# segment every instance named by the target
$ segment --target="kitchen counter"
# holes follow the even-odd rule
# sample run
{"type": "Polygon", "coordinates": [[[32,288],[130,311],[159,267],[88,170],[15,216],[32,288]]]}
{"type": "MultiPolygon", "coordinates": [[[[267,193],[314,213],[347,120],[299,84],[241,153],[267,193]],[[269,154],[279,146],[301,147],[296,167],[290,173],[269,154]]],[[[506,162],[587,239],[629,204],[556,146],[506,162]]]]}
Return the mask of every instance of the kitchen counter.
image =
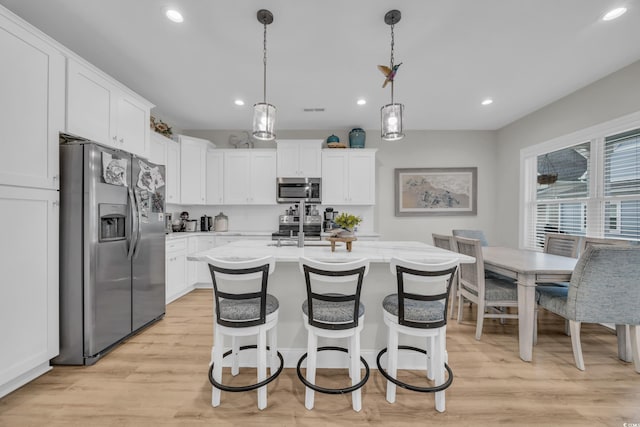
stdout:
{"type": "Polygon", "coordinates": [[[178,232],[166,233],[166,240],[177,239],[192,236],[261,236],[259,237],[266,236],[271,237],[272,231],[235,231],[219,232],[213,231],[207,232],[197,231],[195,232],[178,232]]]}
{"type": "MultiPolygon", "coordinates": [[[[396,280],[389,267],[389,261],[394,257],[435,262],[442,262],[455,259],[462,263],[473,263],[474,258],[432,246],[421,242],[403,241],[354,241],[352,252],[347,252],[344,243],[336,248],[336,252],[331,252],[329,241],[313,242],[301,249],[296,246],[274,246],[275,242],[269,241],[244,240],[189,255],[187,260],[206,262],[207,256],[222,257],[252,258],[273,255],[276,259],[276,267],[274,272],[269,278],[268,286],[269,292],[278,298],[280,304],[278,326],[278,340],[279,348],[285,359],[285,367],[295,367],[300,356],[306,352],[307,335],[303,323],[301,307],[306,297],[306,286],[297,261],[303,256],[325,261],[341,261],[366,257],[371,262],[369,272],[365,278],[361,294],[361,299],[366,311],[364,328],[361,337],[362,354],[371,366],[376,366],[375,358],[379,350],[386,346],[387,331],[383,321],[382,301],[386,295],[397,292],[396,280]]],[[[346,367],[346,360],[341,353],[327,352],[327,360],[322,366],[346,367]]],[[[423,340],[407,337],[408,344],[424,348],[423,340]]]]}

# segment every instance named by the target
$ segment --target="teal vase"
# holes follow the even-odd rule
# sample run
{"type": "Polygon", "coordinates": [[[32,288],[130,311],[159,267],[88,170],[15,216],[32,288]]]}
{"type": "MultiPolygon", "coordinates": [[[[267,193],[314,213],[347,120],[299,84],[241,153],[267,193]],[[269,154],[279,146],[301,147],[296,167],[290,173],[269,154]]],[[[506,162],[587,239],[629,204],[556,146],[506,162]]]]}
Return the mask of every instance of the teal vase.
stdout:
{"type": "Polygon", "coordinates": [[[360,128],[353,128],[349,133],[349,144],[350,148],[365,148],[365,142],[366,134],[364,130],[360,128]]]}

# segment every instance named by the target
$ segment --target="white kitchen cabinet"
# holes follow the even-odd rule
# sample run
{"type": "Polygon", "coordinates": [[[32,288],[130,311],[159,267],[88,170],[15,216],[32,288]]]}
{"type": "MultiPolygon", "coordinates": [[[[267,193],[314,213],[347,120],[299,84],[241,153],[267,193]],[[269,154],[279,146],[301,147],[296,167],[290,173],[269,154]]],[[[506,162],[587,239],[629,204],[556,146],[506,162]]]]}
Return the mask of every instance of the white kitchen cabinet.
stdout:
{"type": "Polygon", "coordinates": [[[206,158],[206,205],[219,205],[223,204],[224,190],[224,152],[221,150],[213,150],[211,149],[207,151],[206,158]]]}
{"type": "Polygon", "coordinates": [[[65,58],[53,45],[46,43],[43,37],[39,37],[18,18],[0,8],[0,49],[3,59],[0,69],[0,123],[2,147],[0,158],[0,184],[53,189],[59,189],[58,173],[59,163],[59,132],[64,129],[65,83],[65,58]]]}
{"type": "Polygon", "coordinates": [[[375,205],[375,149],[327,149],[322,151],[322,204],[353,205],[375,205]]]}
{"type": "MultiPolygon", "coordinates": [[[[210,271],[207,263],[203,262],[191,262],[197,265],[197,285],[199,286],[212,287],[212,283],[210,271]]],[[[216,245],[216,239],[214,235],[206,236],[198,236],[197,248],[197,252],[208,250],[214,248],[216,245]]]]}
{"type": "Polygon", "coordinates": [[[166,182],[166,202],[176,204],[181,202],[180,192],[181,167],[180,162],[180,147],[178,143],[172,140],[167,139],[165,142],[166,148],[166,166],[165,170],[166,182]]]}
{"type": "Polygon", "coordinates": [[[202,205],[206,204],[206,183],[207,179],[206,170],[206,162],[208,149],[215,147],[211,142],[203,139],[179,135],[180,149],[180,173],[181,177],[180,182],[181,190],[180,199],[182,204],[195,205],[202,205]]]}
{"type": "Polygon", "coordinates": [[[71,58],[67,58],[67,133],[92,140],[111,147],[124,150],[148,159],[150,152],[150,129],[149,125],[151,104],[145,100],[122,88],[112,79],[100,71],[71,58]]]}
{"type": "Polygon", "coordinates": [[[316,178],[321,176],[321,152],[322,140],[277,140],[277,177],[305,177],[316,178]]]}
{"type": "MultiPolygon", "coordinates": [[[[198,262],[187,261],[186,269],[187,273],[187,285],[189,288],[193,288],[197,282],[198,276],[198,262]]],[[[190,254],[198,252],[198,244],[199,236],[192,235],[187,237],[187,254],[190,254]]]]}
{"type": "Polygon", "coordinates": [[[187,283],[187,237],[171,238],[166,241],[166,264],[166,302],[167,304],[185,294],[191,290],[187,283]]]}
{"type": "Polygon", "coordinates": [[[155,164],[162,165],[167,165],[166,155],[167,147],[167,141],[171,141],[163,135],[153,131],[150,134],[150,150],[149,161],[155,164]]]}
{"type": "Polygon", "coordinates": [[[0,185],[0,223],[9,225],[3,229],[3,243],[0,247],[0,270],[2,274],[2,284],[0,288],[0,333],[2,337],[0,356],[0,393],[1,397],[49,370],[49,360],[59,354],[59,293],[58,289],[59,253],[59,192],[46,189],[28,189],[0,185]],[[19,213],[19,223],[29,226],[18,226],[16,213],[19,213]]]}
{"type": "Polygon", "coordinates": [[[264,205],[276,205],[276,150],[268,149],[251,149],[249,150],[225,150],[224,157],[224,203],[239,205],[247,204],[264,205]]]}

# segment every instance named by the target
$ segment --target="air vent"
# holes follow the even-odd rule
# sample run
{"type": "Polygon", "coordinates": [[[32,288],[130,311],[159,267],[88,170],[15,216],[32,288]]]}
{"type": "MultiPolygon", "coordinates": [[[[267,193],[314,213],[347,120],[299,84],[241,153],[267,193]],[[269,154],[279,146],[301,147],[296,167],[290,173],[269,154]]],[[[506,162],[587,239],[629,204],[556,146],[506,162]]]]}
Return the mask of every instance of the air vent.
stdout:
{"type": "Polygon", "coordinates": [[[304,108],[303,111],[306,112],[324,112],[325,110],[325,108],[304,108]]]}

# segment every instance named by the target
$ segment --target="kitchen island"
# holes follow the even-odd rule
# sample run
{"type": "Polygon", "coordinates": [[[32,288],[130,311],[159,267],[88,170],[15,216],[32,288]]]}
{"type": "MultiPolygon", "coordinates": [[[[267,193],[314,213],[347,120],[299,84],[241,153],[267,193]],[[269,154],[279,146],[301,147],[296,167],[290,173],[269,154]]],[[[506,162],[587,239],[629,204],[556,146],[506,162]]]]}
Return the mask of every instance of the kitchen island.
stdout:
{"type": "MultiPolygon", "coordinates": [[[[386,295],[397,292],[396,277],[390,273],[389,262],[394,257],[425,262],[443,262],[455,259],[462,263],[474,263],[474,258],[432,246],[421,242],[407,241],[354,241],[352,252],[347,252],[345,244],[337,244],[335,252],[331,251],[330,243],[326,241],[310,242],[303,248],[291,245],[277,246],[277,242],[248,240],[235,242],[190,255],[188,261],[206,261],[207,256],[223,258],[257,258],[267,256],[274,256],[276,260],[276,269],[269,279],[268,292],[277,297],[280,302],[278,328],[278,346],[285,359],[285,367],[295,367],[299,357],[306,352],[307,334],[303,322],[301,306],[306,297],[306,288],[303,276],[297,263],[302,256],[326,262],[338,262],[362,258],[367,258],[370,262],[370,270],[365,278],[360,299],[365,306],[365,325],[361,335],[362,355],[371,366],[375,366],[375,358],[379,350],[386,347],[387,332],[383,320],[382,300],[386,295]]],[[[346,366],[346,360],[333,352],[324,352],[322,366],[346,366]]],[[[411,344],[424,348],[424,343],[412,340],[408,337],[401,337],[400,344],[411,344]]]]}

